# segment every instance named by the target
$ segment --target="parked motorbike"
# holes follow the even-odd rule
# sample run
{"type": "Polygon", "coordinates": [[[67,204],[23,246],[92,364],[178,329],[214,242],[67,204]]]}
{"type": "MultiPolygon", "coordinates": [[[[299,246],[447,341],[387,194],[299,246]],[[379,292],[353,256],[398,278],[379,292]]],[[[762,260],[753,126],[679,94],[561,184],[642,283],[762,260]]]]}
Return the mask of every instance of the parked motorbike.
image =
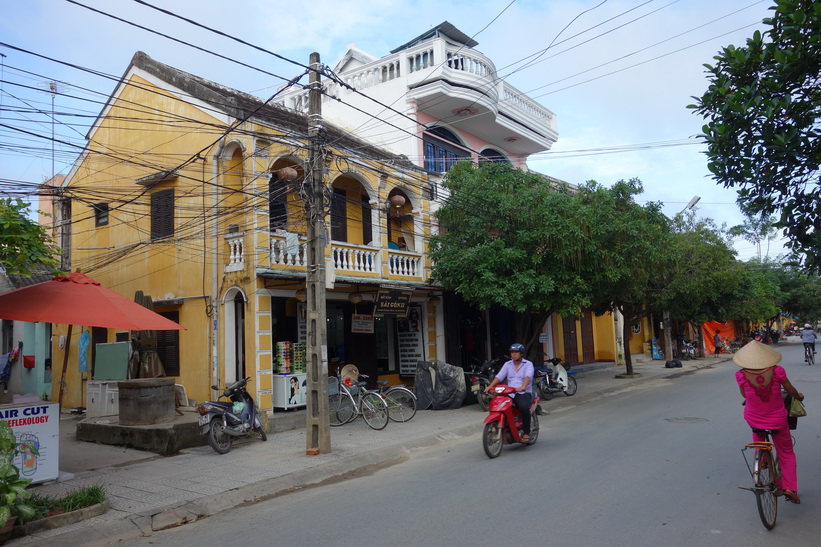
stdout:
{"type": "Polygon", "coordinates": [[[683,360],[688,360],[696,358],[696,345],[694,341],[690,340],[684,339],[682,343],[681,358],[683,360]]]}
{"type": "Polygon", "coordinates": [[[497,358],[488,361],[477,367],[475,362],[472,369],[466,372],[466,380],[468,385],[468,389],[475,395],[477,402],[483,411],[487,411],[492,395],[484,392],[490,384],[496,373],[496,367],[501,358],[497,358]]]}
{"type": "MultiPolygon", "coordinates": [[[[227,386],[220,397],[227,397],[230,401],[206,401],[198,405],[197,410],[200,415],[199,422],[203,434],[207,435],[208,444],[218,453],[225,454],[231,450],[234,437],[248,437],[254,434],[258,434],[262,441],[266,441],[267,437],[260,422],[254,400],[246,390],[246,386],[250,378],[245,378],[227,386]]],[[[220,389],[216,386],[211,386],[216,392],[220,389]]]]}
{"type": "Polygon", "coordinates": [[[574,396],[577,390],[577,383],[575,377],[575,371],[568,371],[561,363],[561,358],[554,358],[546,360],[553,365],[553,369],[540,367],[534,370],[534,383],[545,400],[550,400],[557,393],[563,392],[567,396],[574,396]]]}
{"type": "MultiPolygon", "coordinates": [[[[493,397],[489,405],[489,414],[484,421],[485,425],[482,438],[484,451],[489,458],[495,458],[500,455],[503,445],[522,442],[523,437],[521,411],[513,405],[513,400],[509,395],[515,393],[515,388],[502,384],[498,384],[492,388],[493,397]]],[[[531,445],[536,442],[539,431],[539,424],[537,412],[539,399],[538,395],[534,392],[532,405],[530,406],[531,420],[530,440],[523,444],[531,445]]]]}

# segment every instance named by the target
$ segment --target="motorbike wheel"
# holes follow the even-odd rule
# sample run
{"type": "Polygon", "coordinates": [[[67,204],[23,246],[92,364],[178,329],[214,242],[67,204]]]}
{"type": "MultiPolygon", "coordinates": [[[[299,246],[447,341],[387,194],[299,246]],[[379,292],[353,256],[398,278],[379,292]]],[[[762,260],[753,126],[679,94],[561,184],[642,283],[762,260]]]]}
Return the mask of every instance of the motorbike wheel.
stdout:
{"type": "Polygon", "coordinates": [[[255,428],[255,430],[259,435],[260,439],[264,442],[268,441],[267,440],[267,436],[262,427],[255,428]]]}
{"type": "Polygon", "coordinates": [[[212,420],[208,432],[208,443],[218,454],[226,454],[231,451],[233,439],[233,437],[224,432],[224,425],[221,419],[217,417],[212,420]]]}
{"type": "Polygon", "coordinates": [[[539,389],[542,399],[548,401],[552,399],[554,395],[553,391],[550,390],[547,382],[540,382],[539,389]]]}
{"type": "Polygon", "coordinates": [[[575,377],[569,375],[567,379],[568,381],[568,385],[564,392],[565,396],[574,396],[577,391],[577,383],[575,377]]]}
{"type": "Polygon", "coordinates": [[[531,445],[535,443],[538,437],[539,431],[539,421],[538,417],[535,413],[531,413],[531,424],[530,441],[526,444],[531,445]]]}
{"type": "Polygon", "coordinates": [[[483,446],[485,453],[490,459],[498,457],[501,453],[503,445],[503,431],[498,422],[492,422],[485,425],[482,438],[483,446]]]}
{"type": "Polygon", "coordinates": [[[478,404],[483,411],[488,411],[489,403],[493,395],[483,391],[488,387],[489,383],[484,380],[479,380],[479,390],[476,395],[476,399],[478,404]]]}

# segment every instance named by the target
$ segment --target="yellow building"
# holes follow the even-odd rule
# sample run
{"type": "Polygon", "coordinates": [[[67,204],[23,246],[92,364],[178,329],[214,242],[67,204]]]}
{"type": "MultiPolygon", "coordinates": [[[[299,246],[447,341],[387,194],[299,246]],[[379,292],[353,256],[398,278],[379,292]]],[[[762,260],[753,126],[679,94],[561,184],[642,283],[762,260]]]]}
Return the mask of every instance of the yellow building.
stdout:
{"type": "MultiPolygon", "coordinates": [[[[158,349],[167,374],[184,386],[190,399],[205,400],[214,396],[209,386],[251,377],[250,389],[261,409],[290,408],[305,400],[301,361],[305,332],[304,290],[308,258],[306,254],[307,215],[308,125],[306,116],[157,62],[138,51],[89,133],[87,147],[55,194],[60,241],[69,242],[65,267],[83,272],[129,299],[139,290],[153,298],[154,310],[182,324],[188,330],[158,332],[158,349]]],[[[430,282],[426,248],[431,229],[430,202],[431,182],[425,171],[330,124],[324,124],[325,164],[313,167],[322,171],[327,191],[323,198],[327,226],[325,252],[329,370],[352,362],[365,374],[398,380],[401,371],[412,375],[417,360],[437,355],[436,295],[442,291],[430,282]],[[379,293],[381,298],[408,299],[408,317],[372,314],[379,293]]],[[[63,406],[84,406],[83,377],[70,366],[63,406]]],[[[93,328],[92,339],[95,343],[127,339],[127,334],[93,328]]],[[[55,363],[62,351],[55,346],[55,363]]]]}

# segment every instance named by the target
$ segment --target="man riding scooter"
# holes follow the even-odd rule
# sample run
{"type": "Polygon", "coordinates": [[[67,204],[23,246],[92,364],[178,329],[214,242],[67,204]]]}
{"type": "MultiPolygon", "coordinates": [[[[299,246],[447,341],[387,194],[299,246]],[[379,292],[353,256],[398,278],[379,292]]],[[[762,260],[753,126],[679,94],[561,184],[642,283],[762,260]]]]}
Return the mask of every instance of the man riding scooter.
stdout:
{"type": "Polygon", "coordinates": [[[493,387],[504,380],[506,384],[516,390],[512,403],[521,411],[522,417],[523,443],[530,442],[530,435],[531,422],[530,407],[533,400],[532,389],[534,370],[532,362],[523,358],[524,346],[519,343],[514,343],[509,349],[511,359],[505,363],[486,389],[485,393],[490,393],[493,387]]]}

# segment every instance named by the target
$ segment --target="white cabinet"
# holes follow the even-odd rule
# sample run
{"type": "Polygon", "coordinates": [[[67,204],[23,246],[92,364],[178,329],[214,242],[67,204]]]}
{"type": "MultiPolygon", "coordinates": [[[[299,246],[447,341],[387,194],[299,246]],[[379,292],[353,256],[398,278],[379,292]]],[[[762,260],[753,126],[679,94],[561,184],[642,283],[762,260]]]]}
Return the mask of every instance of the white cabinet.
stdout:
{"type": "Polygon", "coordinates": [[[298,374],[275,374],[273,377],[273,408],[288,409],[304,407],[306,403],[307,385],[307,373],[300,373],[298,374]]]}
{"type": "Polygon", "coordinates": [[[118,381],[100,381],[94,380],[87,383],[87,398],[86,417],[113,416],[119,415],[119,404],[118,381]]]}

